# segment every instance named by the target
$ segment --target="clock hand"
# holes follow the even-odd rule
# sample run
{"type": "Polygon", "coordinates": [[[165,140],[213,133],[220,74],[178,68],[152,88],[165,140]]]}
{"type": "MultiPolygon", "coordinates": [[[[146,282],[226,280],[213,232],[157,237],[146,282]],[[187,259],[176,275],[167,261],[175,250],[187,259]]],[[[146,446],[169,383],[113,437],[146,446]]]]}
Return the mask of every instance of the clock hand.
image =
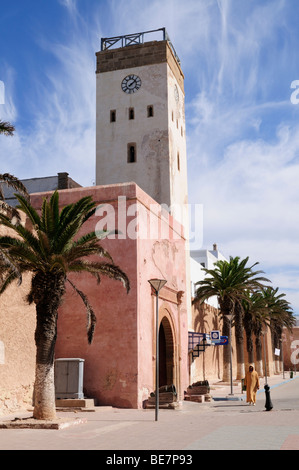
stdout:
{"type": "Polygon", "coordinates": [[[134,80],[129,81],[127,86],[130,88],[132,88],[134,85],[136,81],[137,80],[132,79],[134,80]]]}

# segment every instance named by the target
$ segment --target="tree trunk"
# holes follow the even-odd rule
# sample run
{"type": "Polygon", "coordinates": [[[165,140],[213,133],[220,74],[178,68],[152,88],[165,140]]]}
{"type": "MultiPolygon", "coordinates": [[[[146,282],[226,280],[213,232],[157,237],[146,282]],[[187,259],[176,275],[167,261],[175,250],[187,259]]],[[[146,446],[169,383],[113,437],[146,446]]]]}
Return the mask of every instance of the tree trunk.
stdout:
{"type": "Polygon", "coordinates": [[[243,343],[237,343],[236,345],[237,365],[237,372],[236,379],[239,380],[245,378],[245,371],[244,354],[244,350],[243,343]]]}
{"type": "Polygon", "coordinates": [[[237,372],[236,379],[239,380],[245,378],[245,374],[244,353],[244,349],[243,320],[242,322],[243,311],[240,303],[238,301],[235,306],[235,328],[236,346],[237,368],[237,372]]]}
{"type": "Polygon", "coordinates": [[[222,380],[225,382],[229,382],[230,380],[230,365],[231,343],[231,332],[230,323],[226,316],[224,314],[223,321],[223,332],[222,330],[223,336],[228,336],[228,344],[223,346],[223,376],[222,380]]]}
{"type": "Polygon", "coordinates": [[[41,420],[54,420],[56,417],[55,394],[54,377],[54,363],[49,365],[45,364],[36,364],[35,381],[35,394],[34,407],[33,418],[41,420]]]}
{"type": "Polygon", "coordinates": [[[44,306],[40,303],[36,306],[37,316],[37,323],[35,335],[36,349],[36,361],[35,384],[35,388],[34,411],[33,416],[37,419],[43,419],[48,420],[55,419],[56,415],[55,398],[54,371],[54,353],[56,340],[57,322],[57,310],[50,315],[48,312],[44,315],[45,310],[44,306]]]}
{"type": "Polygon", "coordinates": [[[262,377],[264,376],[263,369],[262,347],[261,337],[259,332],[256,332],[256,370],[259,376],[262,377]]]}
{"type": "Polygon", "coordinates": [[[65,290],[65,280],[63,275],[52,273],[38,273],[32,281],[32,295],[33,299],[36,304],[36,313],[37,321],[35,334],[36,352],[36,365],[34,399],[34,410],[33,414],[34,418],[42,420],[52,420],[56,418],[55,395],[54,372],[54,356],[57,331],[58,308],[65,290]]]}
{"type": "Polygon", "coordinates": [[[252,338],[251,336],[247,336],[247,344],[248,360],[249,364],[254,364],[254,351],[252,338]]]}
{"type": "Polygon", "coordinates": [[[220,311],[221,311],[223,322],[222,335],[228,337],[228,345],[223,346],[223,374],[222,381],[226,382],[230,381],[230,357],[232,345],[231,344],[231,331],[230,322],[226,316],[233,313],[234,305],[233,301],[229,297],[225,297],[221,299],[219,298],[220,311]]]}
{"type": "Polygon", "coordinates": [[[272,335],[274,360],[275,371],[273,372],[277,375],[279,375],[281,371],[280,368],[280,356],[275,355],[275,349],[281,350],[280,349],[280,341],[279,343],[280,335],[279,329],[274,323],[274,327],[272,331],[272,335]]]}
{"type": "Polygon", "coordinates": [[[246,320],[247,320],[245,324],[246,338],[246,347],[248,355],[248,362],[249,364],[253,364],[254,362],[254,350],[252,337],[253,331],[253,329],[251,321],[247,318],[246,320]]]}

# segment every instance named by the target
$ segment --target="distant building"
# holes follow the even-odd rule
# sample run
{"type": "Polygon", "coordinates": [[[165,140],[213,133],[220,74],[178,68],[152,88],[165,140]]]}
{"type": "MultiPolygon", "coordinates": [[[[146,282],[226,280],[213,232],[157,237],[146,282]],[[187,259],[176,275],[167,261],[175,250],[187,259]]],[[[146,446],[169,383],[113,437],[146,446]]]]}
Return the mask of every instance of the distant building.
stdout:
{"type": "MultiPolygon", "coordinates": [[[[29,194],[66,189],[73,189],[82,186],[76,182],[71,178],[67,172],[61,172],[54,176],[32,178],[20,180],[26,188],[29,194]]],[[[2,182],[2,186],[4,190],[4,194],[6,202],[13,207],[17,205],[17,201],[14,195],[16,191],[11,188],[6,187],[6,185],[2,182]]]]}
{"type": "MultiPolygon", "coordinates": [[[[200,250],[190,250],[190,260],[191,282],[191,296],[194,297],[196,289],[196,283],[204,279],[206,275],[204,269],[213,269],[216,262],[220,260],[228,261],[218,249],[217,243],[213,245],[213,250],[202,249],[200,250]]],[[[216,298],[211,298],[206,302],[217,308],[218,307],[218,303],[216,298]]]]}

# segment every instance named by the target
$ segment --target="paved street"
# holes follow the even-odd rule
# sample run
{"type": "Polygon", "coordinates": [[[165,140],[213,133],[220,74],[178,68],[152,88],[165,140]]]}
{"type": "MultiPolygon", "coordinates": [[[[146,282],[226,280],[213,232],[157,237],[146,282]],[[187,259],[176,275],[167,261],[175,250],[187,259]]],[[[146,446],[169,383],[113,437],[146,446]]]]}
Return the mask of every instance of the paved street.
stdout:
{"type": "Polygon", "coordinates": [[[138,410],[116,409],[108,407],[98,408],[96,412],[63,413],[63,416],[83,417],[87,419],[86,423],[60,430],[22,429],[0,429],[0,450],[104,450],[115,451],[113,455],[122,450],[135,450],[134,455],[142,450],[155,451],[182,451],[185,455],[189,452],[195,455],[197,450],[277,450],[282,449],[299,450],[299,375],[293,379],[276,377],[269,381],[273,410],[265,411],[265,395],[262,381],[255,408],[247,404],[239,398],[245,398],[245,394],[241,394],[239,388],[234,388],[234,396],[238,401],[226,400],[230,387],[216,387],[211,394],[220,400],[209,403],[184,403],[181,411],[167,410],[159,410],[159,422],[154,422],[154,410],[138,410]]]}

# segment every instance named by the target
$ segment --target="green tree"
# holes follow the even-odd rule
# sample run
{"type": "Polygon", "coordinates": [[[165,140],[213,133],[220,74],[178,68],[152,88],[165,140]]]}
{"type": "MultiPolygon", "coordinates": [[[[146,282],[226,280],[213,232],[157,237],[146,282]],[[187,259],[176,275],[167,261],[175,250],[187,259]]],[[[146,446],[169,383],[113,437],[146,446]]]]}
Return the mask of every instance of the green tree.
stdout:
{"type": "MultiPolygon", "coordinates": [[[[252,292],[263,287],[263,282],[269,282],[268,279],[260,275],[264,271],[253,271],[253,269],[258,263],[248,266],[247,265],[249,258],[247,257],[242,260],[238,257],[230,257],[229,261],[219,261],[215,263],[215,266],[213,270],[204,269],[206,276],[204,280],[197,283],[199,286],[196,292],[196,300],[203,302],[213,296],[217,296],[220,308],[220,312],[223,322],[223,327],[222,334],[229,337],[229,344],[231,343],[230,328],[230,323],[228,319],[228,315],[235,315],[235,308],[237,303],[246,298],[248,292],[252,292]]],[[[229,378],[230,347],[224,347],[223,360],[223,380],[228,382],[229,378]]],[[[240,349],[243,348],[243,342],[240,340],[237,344],[239,351],[237,351],[237,358],[243,357],[240,353],[240,349]]],[[[240,362],[237,367],[240,368],[240,362]]]]}
{"type": "MultiPolygon", "coordinates": [[[[282,346],[282,333],[284,327],[291,331],[296,322],[290,303],[285,299],[285,293],[278,293],[279,288],[273,289],[269,289],[265,293],[265,297],[267,300],[267,305],[269,312],[270,327],[271,331],[273,352],[277,349],[281,350],[282,346]]],[[[275,372],[280,374],[279,358],[275,355],[275,372]]]]}
{"type": "MultiPolygon", "coordinates": [[[[5,174],[0,174],[0,211],[4,211],[12,217],[19,217],[19,213],[5,202],[3,187],[5,185],[24,195],[25,197],[29,197],[26,189],[22,182],[12,175],[8,173],[3,173],[5,174]]],[[[0,120],[0,133],[5,135],[12,136],[15,130],[14,126],[7,122],[0,120]]]]}
{"type": "Polygon", "coordinates": [[[264,325],[267,325],[268,315],[267,303],[263,295],[264,289],[249,293],[248,294],[248,298],[242,301],[242,305],[244,314],[243,319],[244,328],[246,333],[246,344],[248,356],[248,363],[257,363],[257,372],[261,375],[263,375],[262,360],[262,350],[261,337],[264,325]],[[255,362],[253,335],[255,335],[256,356],[256,360],[255,362]]]}
{"type": "MultiPolygon", "coordinates": [[[[96,320],[96,316],[84,293],[77,289],[68,277],[68,273],[90,273],[99,282],[102,275],[121,281],[128,292],[130,287],[128,278],[122,270],[115,265],[108,252],[101,246],[98,233],[92,232],[80,236],[79,232],[83,225],[95,213],[95,204],[90,197],[84,197],[77,202],[66,206],[60,212],[59,207],[59,194],[55,191],[49,201],[45,199],[39,214],[23,196],[16,195],[19,202],[19,207],[31,222],[32,230],[27,229],[20,223],[12,224],[10,218],[0,213],[0,222],[11,230],[15,236],[0,236],[0,248],[8,257],[13,259],[19,271],[32,273],[31,289],[27,299],[29,303],[35,303],[37,321],[35,334],[36,356],[35,395],[33,416],[37,419],[54,419],[56,415],[55,404],[54,369],[54,354],[57,332],[57,313],[66,289],[66,283],[69,282],[83,300],[87,313],[87,327],[88,343],[92,341],[96,320]]],[[[0,293],[4,291],[17,276],[15,270],[7,266],[0,293]]],[[[105,236],[104,231],[101,236],[105,236]]]]}
{"type": "MultiPolygon", "coordinates": [[[[285,294],[277,292],[280,289],[268,286],[249,295],[247,300],[243,300],[244,318],[244,325],[246,333],[247,343],[247,349],[249,362],[256,362],[257,366],[257,370],[260,375],[263,375],[262,340],[262,334],[265,327],[270,328],[272,341],[273,353],[275,348],[281,349],[280,344],[283,326],[291,329],[295,322],[295,317],[293,316],[291,306],[285,299],[285,294]],[[254,360],[254,351],[253,334],[255,337],[255,342],[256,360],[254,360]]],[[[278,373],[279,371],[279,360],[276,360],[276,367],[278,373]]]]}
{"type": "MultiPolygon", "coordinates": [[[[3,173],[5,174],[0,174],[0,212],[5,214],[15,223],[20,221],[20,215],[18,211],[13,207],[8,204],[5,200],[4,193],[4,186],[7,186],[18,192],[22,194],[27,198],[29,197],[27,190],[23,183],[14,176],[8,173],[3,173]]],[[[21,275],[14,264],[13,259],[11,259],[9,255],[0,250],[0,283],[4,275],[5,270],[9,267],[12,271],[13,270],[21,283],[21,275]]],[[[0,120],[0,134],[9,135],[13,135],[15,128],[10,123],[6,122],[0,120]]]]}

